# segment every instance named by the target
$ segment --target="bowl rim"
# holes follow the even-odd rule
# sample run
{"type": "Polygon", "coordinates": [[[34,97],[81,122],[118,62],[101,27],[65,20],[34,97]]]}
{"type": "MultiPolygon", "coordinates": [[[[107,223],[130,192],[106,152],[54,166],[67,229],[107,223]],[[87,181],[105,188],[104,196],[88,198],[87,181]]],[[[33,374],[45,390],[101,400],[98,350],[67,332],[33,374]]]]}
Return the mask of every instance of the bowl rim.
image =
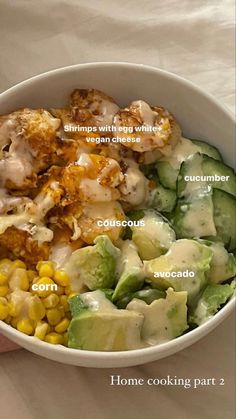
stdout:
{"type": "MultiPolygon", "coordinates": [[[[0,331],[9,338],[18,343],[26,347],[31,343],[36,348],[41,349],[45,349],[52,354],[56,352],[61,355],[70,355],[73,359],[78,358],[83,358],[100,361],[107,360],[114,361],[119,359],[126,360],[139,357],[145,362],[144,358],[149,358],[153,355],[163,354],[167,353],[168,356],[191,345],[210,332],[233,312],[236,300],[236,296],[233,296],[220,311],[205,323],[186,333],[170,341],[164,342],[153,346],[125,351],[92,351],[68,348],[61,345],[51,345],[32,336],[25,335],[3,321],[0,321],[0,331]]],[[[188,80],[174,73],[148,65],[128,62],[103,61],[101,62],[93,62],[70,65],[61,67],[47,71],[24,80],[9,88],[0,94],[0,99],[5,99],[9,95],[35,82],[45,80],[61,73],[65,73],[80,69],[84,69],[94,67],[109,67],[132,68],[136,70],[154,73],[162,75],[167,78],[174,80],[202,96],[207,100],[213,103],[218,109],[229,117],[234,124],[235,120],[231,110],[223,105],[211,94],[202,90],[199,86],[188,80]]]]}

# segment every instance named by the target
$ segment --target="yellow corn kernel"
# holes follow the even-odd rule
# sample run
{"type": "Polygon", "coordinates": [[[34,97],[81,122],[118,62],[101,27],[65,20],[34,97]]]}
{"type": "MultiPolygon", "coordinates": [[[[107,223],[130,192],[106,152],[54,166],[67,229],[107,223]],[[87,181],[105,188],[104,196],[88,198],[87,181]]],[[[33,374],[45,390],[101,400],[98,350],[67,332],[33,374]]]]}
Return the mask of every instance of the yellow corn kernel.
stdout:
{"type": "Polygon", "coordinates": [[[32,292],[40,297],[45,298],[49,295],[54,291],[56,292],[56,291],[58,287],[52,279],[48,277],[42,277],[33,284],[32,284],[31,288],[32,292]]]}
{"type": "Polygon", "coordinates": [[[63,340],[63,336],[57,333],[53,332],[48,334],[47,334],[45,338],[45,340],[47,343],[54,344],[63,344],[64,338],[63,340]]]}
{"type": "Polygon", "coordinates": [[[66,346],[68,346],[68,333],[67,332],[63,334],[63,344],[66,346]]]}
{"type": "Polygon", "coordinates": [[[7,285],[3,285],[1,286],[0,287],[0,297],[5,297],[10,291],[8,286],[7,285]]]}
{"type": "Polygon", "coordinates": [[[39,321],[40,320],[45,316],[46,312],[43,304],[40,299],[36,296],[30,299],[28,309],[28,314],[30,319],[35,321],[39,321]]]}
{"type": "Polygon", "coordinates": [[[57,285],[57,290],[54,292],[59,296],[60,296],[64,294],[65,292],[63,287],[59,285],[57,285]]]}
{"type": "Polygon", "coordinates": [[[17,317],[13,318],[12,318],[10,322],[12,326],[12,327],[17,328],[17,324],[19,320],[19,318],[17,317]]]}
{"type": "Polygon", "coordinates": [[[2,259],[0,262],[0,270],[1,272],[6,274],[9,275],[12,271],[13,262],[9,259],[2,259]]]}
{"type": "Polygon", "coordinates": [[[54,281],[59,285],[66,287],[70,285],[70,279],[68,275],[65,271],[61,270],[56,270],[54,276],[54,281]]]}
{"type": "Polygon", "coordinates": [[[11,316],[9,314],[4,320],[4,322],[10,325],[11,320],[11,316]]]}
{"type": "Polygon", "coordinates": [[[44,340],[46,335],[49,331],[49,325],[45,322],[43,322],[41,321],[37,323],[35,330],[34,336],[41,340],[44,340]]]}
{"type": "Polygon", "coordinates": [[[44,307],[48,308],[52,308],[56,307],[59,302],[59,296],[53,293],[49,295],[49,296],[42,300],[44,307]]]}
{"type": "Polygon", "coordinates": [[[16,326],[17,330],[27,335],[31,335],[33,333],[34,329],[30,320],[26,319],[23,319],[18,321],[16,326]]]}
{"type": "Polygon", "coordinates": [[[68,295],[72,293],[72,290],[70,285],[66,287],[65,288],[65,294],[68,295]]]}
{"type": "Polygon", "coordinates": [[[68,312],[70,310],[69,305],[67,299],[68,301],[68,297],[66,295],[62,295],[58,298],[60,298],[60,305],[63,306],[65,312],[68,312]]]}
{"type": "Polygon", "coordinates": [[[30,283],[33,282],[34,279],[37,278],[38,275],[36,271],[32,270],[28,270],[27,273],[28,278],[30,283]]]}
{"type": "Polygon", "coordinates": [[[28,291],[29,287],[29,281],[26,270],[22,268],[16,268],[10,277],[9,282],[9,286],[12,292],[13,291],[19,289],[23,290],[24,291],[28,291]]]}
{"type": "Polygon", "coordinates": [[[53,309],[48,309],[46,312],[47,319],[49,324],[53,326],[57,325],[60,321],[62,317],[60,311],[56,308],[51,308],[53,309]]]}
{"type": "Polygon", "coordinates": [[[54,266],[53,262],[48,261],[46,262],[42,261],[37,264],[37,268],[40,277],[53,277],[54,273],[54,266]]]}
{"type": "Polygon", "coordinates": [[[55,327],[55,331],[58,333],[62,333],[66,332],[67,329],[70,323],[70,321],[66,318],[65,318],[59,322],[55,327]]]}
{"type": "Polygon", "coordinates": [[[19,260],[15,260],[14,262],[13,260],[13,266],[12,264],[13,269],[20,268],[26,269],[26,265],[23,261],[19,260]]]}
{"type": "Polygon", "coordinates": [[[15,302],[11,301],[8,305],[9,305],[9,315],[12,317],[17,317],[19,315],[20,309],[15,302]]]}
{"type": "Polygon", "coordinates": [[[0,320],[4,320],[8,317],[9,313],[9,307],[6,299],[1,297],[0,300],[0,320]]]}
{"type": "Polygon", "coordinates": [[[0,286],[5,285],[8,283],[8,277],[6,273],[2,272],[0,272],[0,286]]]}

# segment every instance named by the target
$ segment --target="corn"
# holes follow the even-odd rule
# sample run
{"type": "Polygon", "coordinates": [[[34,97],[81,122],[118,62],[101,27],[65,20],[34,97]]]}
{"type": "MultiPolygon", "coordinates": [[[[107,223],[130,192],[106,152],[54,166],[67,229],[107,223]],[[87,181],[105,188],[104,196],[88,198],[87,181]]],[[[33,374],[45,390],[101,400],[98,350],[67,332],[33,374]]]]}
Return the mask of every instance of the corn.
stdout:
{"type": "Polygon", "coordinates": [[[63,344],[66,346],[68,346],[68,333],[67,332],[63,334],[63,344]]]}
{"type": "Polygon", "coordinates": [[[58,296],[64,295],[65,291],[63,287],[59,285],[58,284],[57,289],[55,292],[58,296]]]}
{"type": "Polygon", "coordinates": [[[8,283],[8,277],[6,273],[2,272],[0,272],[0,286],[5,285],[8,283]]]}
{"type": "Polygon", "coordinates": [[[2,259],[0,262],[0,271],[7,274],[8,275],[12,272],[13,266],[13,262],[11,260],[7,259],[2,259]]]}
{"type": "Polygon", "coordinates": [[[65,312],[68,312],[70,310],[69,305],[67,299],[68,301],[68,297],[66,295],[62,295],[58,298],[60,298],[60,305],[63,306],[65,312]]]}
{"type": "Polygon", "coordinates": [[[10,277],[9,284],[9,286],[12,292],[13,291],[19,289],[23,290],[24,291],[28,291],[29,287],[29,281],[26,270],[22,268],[16,268],[10,277]]]}
{"type": "Polygon", "coordinates": [[[16,326],[17,330],[27,335],[31,335],[32,334],[34,329],[33,328],[32,323],[27,319],[23,319],[18,321],[16,326]]]}
{"type": "Polygon", "coordinates": [[[55,332],[59,333],[63,333],[67,330],[70,323],[70,321],[66,318],[65,318],[59,322],[55,327],[55,332]]]}
{"type": "Polygon", "coordinates": [[[45,338],[45,340],[47,343],[54,344],[63,344],[64,338],[63,340],[63,336],[57,333],[53,332],[48,334],[47,334],[45,338]]]}
{"type": "Polygon", "coordinates": [[[48,323],[53,326],[57,325],[60,321],[62,317],[60,311],[56,308],[51,308],[53,309],[48,309],[46,312],[47,320],[48,318],[48,323]]]}
{"type": "Polygon", "coordinates": [[[65,271],[61,270],[56,270],[54,276],[54,281],[59,285],[66,287],[70,285],[70,280],[68,275],[65,271]]]}
{"type": "Polygon", "coordinates": [[[55,291],[56,284],[55,283],[51,278],[47,277],[43,277],[41,278],[35,282],[35,284],[45,286],[45,289],[41,290],[42,289],[34,290],[32,288],[32,292],[40,297],[45,298],[50,295],[52,291],[55,291]]]}
{"type": "Polygon", "coordinates": [[[41,340],[44,340],[46,335],[49,331],[49,325],[45,322],[43,322],[41,321],[37,323],[35,330],[34,336],[41,340]]]}
{"type": "Polygon", "coordinates": [[[19,260],[15,260],[14,262],[13,260],[13,269],[20,268],[26,269],[26,265],[23,261],[19,260]]]}
{"type": "Polygon", "coordinates": [[[10,291],[7,285],[3,285],[1,286],[0,287],[0,297],[5,297],[9,292],[10,291]]]}
{"type": "Polygon", "coordinates": [[[23,271],[20,279],[20,289],[24,291],[28,291],[29,287],[29,280],[26,270],[23,274],[23,271]]]}
{"type": "Polygon", "coordinates": [[[40,277],[53,277],[54,273],[54,266],[53,262],[47,261],[49,262],[44,262],[42,261],[37,264],[37,268],[40,277]]]}
{"type": "Polygon", "coordinates": [[[28,278],[30,283],[33,282],[34,279],[37,278],[38,275],[36,271],[30,270],[28,270],[27,273],[28,278]]]}
{"type": "Polygon", "coordinates": [[[8,317],[9,313],[9,309],[8,304],[6,299],[1,297],[0,300],[0,320],[4,320],[8,317]]]}
{"type": "Polygon", "coordinates": [[[29,303],[28,312],[29,317],[31,320],[38,321],[42,319],[45,316],[46,312],[43,304],[40,299],[36,296],[34,297],[32,297],[29,303]]]}
{"type": "Polygon", "coordinates": [[[10,325],[11,320],[11,316],[9,314],[4,320],[4,322],[10,325]]]}
{"type": "Polygon", "coordinates": [[[72,293],[72,290],[70,285],[66,287],[65,288],[65,294],[68,295],[72,293]]]}
{"type": "Polygon", "coordinates": [[[57,306],[59,302],[59,296],[53,293],[49,295],[49,296],[42,300],[43,304],[45,308],[53,308],[57,306]]]}
{"type": "Polygon", "coordinates": [[[10,322],[12,326],[12,327],[17,328],[17,324],[19,320],[19,318],[17,317],[13,318],[12,317],[10,322]]]}
{"type": "Polygon", "coordinates": [[[9,315],[12,317],[16,317],[18,316],[20,311],[19,306],[17,306],[15,302],[11,301],[13,302],[11,302],[7,305],[9,305],[9,315]]]}

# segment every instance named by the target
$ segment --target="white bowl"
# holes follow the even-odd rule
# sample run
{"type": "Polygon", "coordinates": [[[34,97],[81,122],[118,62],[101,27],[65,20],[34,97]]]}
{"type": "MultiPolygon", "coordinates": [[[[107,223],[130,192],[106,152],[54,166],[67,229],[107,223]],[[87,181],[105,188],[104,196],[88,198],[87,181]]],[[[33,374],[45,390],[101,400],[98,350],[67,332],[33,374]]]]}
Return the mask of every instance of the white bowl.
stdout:
{"type": "MultiPolygon", "coordinates": [[[[97,88],[114,97],[120,106],[127,105],[131,100],[140,99],[146,100],[151,104],[164,106],[172,112],[179,122],[186,137],[206,140],[218,148],[229,165],[234,166],[235,161],[234,122],[232,115],[212,97],[191,83],[173,74],[154,68],[143,65],[124,63],[89,63],[62,68],[39,75],[16,85],[0,95],[0,114],[6,113],[22,107],[63,107],[67,103],[69,93],[75,88],[97,88]]],[[[160,359],[175,353],[194,343],[207,334],[223,321],[232,312],[235,302],[235,298],[230,301],[208,322],[188,333],[169,342],[143,349],[118,352],[100,352],[69,349],[59,345],[55,346],[24,335],[0,320],[0,332],[19,345],[41,356],[60,362],[74,365],[90,367],[121,367],[137,365],[160,359]]]]}

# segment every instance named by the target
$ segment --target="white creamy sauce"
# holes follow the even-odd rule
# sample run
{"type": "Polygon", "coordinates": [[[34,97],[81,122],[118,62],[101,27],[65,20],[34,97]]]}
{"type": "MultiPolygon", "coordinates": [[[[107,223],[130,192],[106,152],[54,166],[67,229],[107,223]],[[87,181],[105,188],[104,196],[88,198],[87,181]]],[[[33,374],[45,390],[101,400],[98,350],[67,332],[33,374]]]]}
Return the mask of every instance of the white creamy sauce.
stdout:
{"type": "Polygon", "coordinates": [[[8,118],[3,121],[0,126],[0,149],[4,148],[5,145],[9,144],[11,140],[11,136],[15,129],[15,121],[12,119],[8,118]]]}
{"type": "Polygon", "coordinates": [[[116,310],[116,306],[109,300],[105,297],[105,295],[102,291],[98,290],[95,291],[81,294],[81,297],[84,303],[90,307],[88,308],[92,311],[111,311],[116,310]]]}
{"type": "Polygon", "coordinates": [[[76,163],[78,165],[87,168],[85,169],[90,169],[92,167],[93,163],[91,159],[87,153],[81,153],[76,163]]]}
{"type": "Polygon", "coordinates": [[[178,169],[183,161],[188,157],[193,154],[195,154],[200,151],[200,149],[197,145],[193,144],[190,140],[183,137],[182,136],[179,142],[178,142],[171,155],[167,157],[163,157],[159,160],[162,161],[166,161],[170,163],[173,168],[178,169]]]}
{"type": "Polygon", "coordinates": [[[72,248],[68,244],[62,243],[60,243],[53,246],[52,246],[50,254],[49,259],[50,260],[56,263],[56,266],[59,268],[63,267],[63,266],[68,260],[72,253],[72,248]]]}
{"type": "Polygon", "coordinates": [[[131,104],[132,107],[136,107],[137,108],[144,125],[153,126],[155,122],[155,120],[156,112],[152,111],[151,107],[146,102],[142,100],[137,100],[139,101],[133,101],[131,104]]]}
{"type": "Polygon", "coordinates": [[[127,202],[134,206],[137,206],[145,202],[147,197],[148,187],[148,181],[145,177],[143,173],[140,171],[137,163],[130,159],[124,159],[124,160],[128,167],[128,169],[124,175],[124,180],[119,187],[119,189],[122,195],[122,199],[127,202]]]}
{"type": "Polygon", "coordinates": [[[111,201],[112,197],[112,195],[111,191],[109,187],[103,186],[99,183],[98,179],[90,179],[86,178],[88,179],[82,179],[80,183],[80,190],[81,190],[83,194],[84,200],[91,200],[95,202],[107,202],[111,201]]]}
{"type": "Polygon", "coordinates": [[[209,236],[213,235],[214,236],[217,234],[214,221],[214,215],[213,217],[214,211],[212,201],[209,196],[209,199],[203,199],[195,200],[193,204],[187,211],[184,215],[184,227],[192,232],[193,235],[200,237],[209,236]]]}
{"type": "Polygon", "coordinates": [[[83,212],[87,217],[92,219],[94,220],[98,219],[102,219],[116,220],[117,213],[123,213],[122,207],[121,207],[119,203],[115,201],[112,201],[107,203],[103,202],[100,202],[95,204],[85,205],[83,208],[83,212]]]}
{"type": "Polygon", "coordinates": [[[132,273],[136,268],[139,273],[141,271],[140,270],[143,266],[143,264],[138,254],[136,246],[131,240],[126,240],[122,242],[121,241],[120,249],[122,253],[121,254],[120,269],[124,271],[131,271],[132,269],[132,273]]]}
{"type": "Polygon", "coordinates": [[[96,95],[95,94],[94,101],[91,106],[91,110],[92,114],[95,110],[98,110],[99,114],[100,115],[94,115],[94,118],[97,126],[103,126],[108,125],[108,126],[112,125],[113,119],[115,114],[119,111],[119,107],[113,102],[109,100],[105,99],[101,99],[101,97],[96,95]]]}

